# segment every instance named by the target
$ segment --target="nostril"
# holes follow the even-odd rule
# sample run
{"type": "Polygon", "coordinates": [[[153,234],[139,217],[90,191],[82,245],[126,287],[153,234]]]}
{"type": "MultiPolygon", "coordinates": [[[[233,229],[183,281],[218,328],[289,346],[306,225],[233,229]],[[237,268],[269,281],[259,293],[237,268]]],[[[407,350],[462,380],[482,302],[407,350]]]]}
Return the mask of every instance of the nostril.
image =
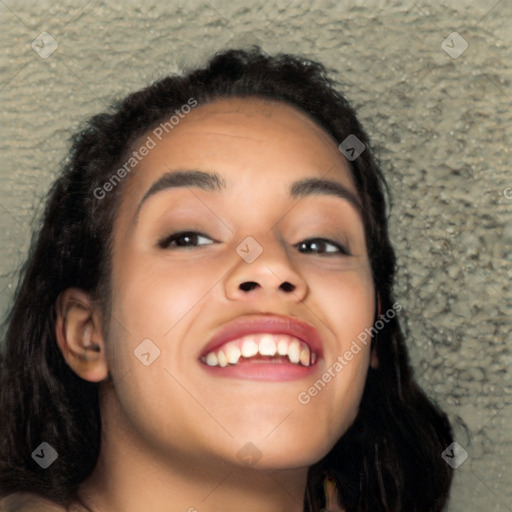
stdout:
{"type": "Polygon", "coordinates": [[[249,291],[255,288],[258,284],[254,282],[245,282],[241,284],[240,287],[243,291],[249,291]]]}
{"type": "MultiPolygon", "coordinates": [[[[241,284],[240,283],[239,288],[243,291],[250,291],[258,286],[258,283],[254,282],[245,282],[241,284]]],[[[285,282],[280,285],[280,288],[287,292],[293,292],[295,289],[295,285],[292,284],[288,282],[285,282]]]]}

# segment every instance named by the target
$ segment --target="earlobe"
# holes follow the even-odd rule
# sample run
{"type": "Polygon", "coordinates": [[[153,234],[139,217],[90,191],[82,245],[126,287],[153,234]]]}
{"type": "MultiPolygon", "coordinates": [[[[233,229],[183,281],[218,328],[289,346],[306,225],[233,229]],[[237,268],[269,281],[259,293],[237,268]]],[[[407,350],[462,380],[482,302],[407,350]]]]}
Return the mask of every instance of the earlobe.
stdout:
{"type": "Polygon", "coordinates": [[[108,372],[102,326],[102,317],[101,312],[88,293],[76,288],[69,288],[60,294],[56,303],[56,326],[55,324],[57,342],[62,354],[68,365],[75,373],[83,379],[93,382],[98,382],[107,378],[108,372]]]}

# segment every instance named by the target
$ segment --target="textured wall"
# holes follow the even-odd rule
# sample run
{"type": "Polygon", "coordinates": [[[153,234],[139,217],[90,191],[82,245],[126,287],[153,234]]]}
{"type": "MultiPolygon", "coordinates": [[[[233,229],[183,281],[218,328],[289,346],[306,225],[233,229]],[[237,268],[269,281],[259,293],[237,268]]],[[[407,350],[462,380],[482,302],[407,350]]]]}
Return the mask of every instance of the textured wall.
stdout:
{"type": "MultiPolygon", "coordinates": [[[[512,181],[510,173],[511,73],[510,25],[512,6],[509,0],[434,2],[425,0],[342,2],[332,0],[249,2],[216,0],[187,2],[130,2],[66,0],[54,6],[47,2],[3,0],[0,4],[1,195],[0,200],[0,308],[5,312],[14,284],[14,271],[27,253],[32,218],[41,210],[41,199],[66,153],[68,136],[84,118],[103,109],[111,101],[170,72],[202,62],[213,50],[259,43],[265,50],[301,53],[333,67],[347,97],[353,102],[374,142],[393,191],[394,201],[390,222],[399,265],[397,297],[404,307],[402,319],[418,381],[455,421],[456,439],[470,455],[457,469],[449,512],[512,511],[510,468],[512,460],[510,385],[510,298],[512,222],[512,181]],[[57,41],[58,47],[48,58],[41,58],[30,44],[44,30],[57,41]],[[448,38],[442,49],[441,44],[455,30],[464,39],[448,38]]],[[[36,49],[44,54],[52,48],[48,41],[36,49]]]]}

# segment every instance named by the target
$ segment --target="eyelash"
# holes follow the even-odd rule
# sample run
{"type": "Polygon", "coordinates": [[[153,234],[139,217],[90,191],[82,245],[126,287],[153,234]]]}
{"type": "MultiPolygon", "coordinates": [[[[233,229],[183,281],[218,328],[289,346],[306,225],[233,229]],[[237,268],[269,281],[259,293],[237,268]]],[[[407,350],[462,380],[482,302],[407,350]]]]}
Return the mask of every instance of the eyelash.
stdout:
{"type": "MultiPolygon", "coordinates": [[[[183,237],[192,235],[195,236],[212,239],[203,233],[194,231],[182,231],[170,235],[159,241],[157,245],[162,249],[170,249],[171,243],[183,237]]],[[[320,237],[305,239],[294,246],[299,246],[302,244],[316,242],[314,243],[325,242],[337,248],[339,252],[334,252],[320,253],[329,255],[336,254],[340,254],[350,256],[351,254],[346,247],[332,240],[320,237]]],[[[181,248],[190,248],[190,246],[181,246],[181,248]]],[[[180,248],[180,246],[173,246],[176,248],[180,248]]],[[[202,244],[206,246],[211,244],[202,244]]]]}

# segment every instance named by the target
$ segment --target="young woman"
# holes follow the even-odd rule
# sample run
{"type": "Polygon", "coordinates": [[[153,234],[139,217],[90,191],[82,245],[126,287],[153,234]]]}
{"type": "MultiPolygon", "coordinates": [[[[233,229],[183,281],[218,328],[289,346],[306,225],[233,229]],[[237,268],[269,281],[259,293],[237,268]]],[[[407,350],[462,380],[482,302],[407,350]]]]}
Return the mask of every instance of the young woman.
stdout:
{"type": "Polygon", "coordinates": [[[447,417],[429,401],[413,380],[392,291],[396,260],[388,236],[384,179],[356,114],[320,64],[290,55],[268,56],[256,47],[250,51],[231,50],[215,55],[206,67],[181,76],[171,76],[127,97],[108,112],[95,116],[74,139],[70,157],[50,193],[42,225],[34,240],[7,322],[1,369],[0,491],[4,510],[67,510],[102,512],[265,511],[433,512],[444,509],[453,473],[440,454],[453,440],[447,417]]]}

